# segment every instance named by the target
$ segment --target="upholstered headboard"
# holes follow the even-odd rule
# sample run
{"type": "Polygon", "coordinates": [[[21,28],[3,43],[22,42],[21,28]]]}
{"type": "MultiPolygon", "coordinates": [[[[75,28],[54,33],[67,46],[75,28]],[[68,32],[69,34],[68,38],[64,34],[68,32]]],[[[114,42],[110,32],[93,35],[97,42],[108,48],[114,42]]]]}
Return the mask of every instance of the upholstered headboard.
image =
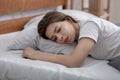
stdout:
{"type": "MultiPolygon", "coordinates": [[[[61,6],[59,5],[63,6],[63,9],[66,9],[68,5],[66,4],[68,4],[68,0],[0,0],[0,16],[2,15],[13,14],[19,12],[30,11],[32,10],[43,9],[47,8],[61,6]]],[[[36,16],[38,15],[34,15],[34,16],[25,17],[21,18],[18,18],[10,20],[0,21],[0,34],[8,33],[11,32],[18,31],[23,29],[23,27],[27,21],[36,16]]]]}

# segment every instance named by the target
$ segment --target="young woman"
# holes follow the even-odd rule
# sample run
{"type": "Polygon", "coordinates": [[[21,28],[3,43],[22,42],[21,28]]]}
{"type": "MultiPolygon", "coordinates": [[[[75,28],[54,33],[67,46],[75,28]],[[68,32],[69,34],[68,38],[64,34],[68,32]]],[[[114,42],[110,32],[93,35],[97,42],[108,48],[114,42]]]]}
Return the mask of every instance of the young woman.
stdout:
{"type": "Polygon", "coordinates": [[[67,55],[58,55],[41,52],[39,52],[29,47],[24,49],[22,56],[23,57],[35,60],[47,61],[56,63],[64,65],[68,67],[79,67],[88,55],[90,55],[95,58],[98,59],[108,59],[120,55],[120,28],[110,22],[107,21],[99,18],[95,18],[81,21],[78,19],[74,19],[70,16],[60,12],[54,11],[50,12],[48,12],[39,23],[38,26],[38,31],[39,35],[46,39],[49,39],[54,41],[58,43],[65,44],[70,44],[74,42],[77,42],[77,45],[75,49],[71,54],[67,55]]]}

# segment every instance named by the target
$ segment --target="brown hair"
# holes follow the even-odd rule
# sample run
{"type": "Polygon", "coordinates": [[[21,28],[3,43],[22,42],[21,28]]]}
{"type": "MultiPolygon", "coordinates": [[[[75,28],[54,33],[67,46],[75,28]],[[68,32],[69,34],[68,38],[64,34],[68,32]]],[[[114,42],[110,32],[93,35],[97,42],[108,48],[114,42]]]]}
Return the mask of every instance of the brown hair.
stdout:
{"type": "Polygon", "coordinates": [[[52,12],[48,12],[39,23],[38,26],[38,31],[39,35],[46,39],[50,39],[45,35],[47,27],[51,24],[55,22],[63,21],[67,19],[69,19],[76,23],[78,22],[71,17],[70,16],[60,12],[56,11],[50,11],[52,12]]]}

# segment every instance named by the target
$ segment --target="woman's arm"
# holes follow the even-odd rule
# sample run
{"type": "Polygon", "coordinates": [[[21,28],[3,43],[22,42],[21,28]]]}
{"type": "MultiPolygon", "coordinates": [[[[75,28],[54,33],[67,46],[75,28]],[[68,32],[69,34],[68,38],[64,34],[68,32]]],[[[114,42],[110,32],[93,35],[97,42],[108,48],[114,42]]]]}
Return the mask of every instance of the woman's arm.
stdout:
{"type": "Polygon", "coordinates": [[[66,55],[58,55],[45,53],[39,52],[31,48],[28,48],[24,49],[22,56],[23,57],[36,60],[47,61],[60,64],[64,65],[68,67],[79,67],[82,63],[90,51],[94,45],[95,42],[93,42],[95,41],[89,38],[84,38],[80,39],[80,40],[77,46],[72,54],[66,55]]]}

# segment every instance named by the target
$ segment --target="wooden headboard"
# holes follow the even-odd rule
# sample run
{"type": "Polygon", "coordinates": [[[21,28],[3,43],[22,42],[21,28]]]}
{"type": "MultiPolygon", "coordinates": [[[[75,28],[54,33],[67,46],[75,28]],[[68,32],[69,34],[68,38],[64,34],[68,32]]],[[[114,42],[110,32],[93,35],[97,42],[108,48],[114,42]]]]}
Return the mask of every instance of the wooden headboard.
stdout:
{"type": "MultiPolygon", "coordinates": [[[[63,6],[63,9],[66,9],[68,5],[66,4],[68,4],[68,0],[0,0],[0,15],[4,15],[11,14],[19,12],[30,11],[32,10],[43,9],[47,8],[61,6],[59,5],[63,6]]],[[[22,18],[13,19],[13,20],[0,21],[0,34],[2,34],[12,32],[18,31],[23,29],[23,27],[27,21],[28,21],[32,18],[38,15],[33,15],[35,16],[31,16],[22,18]]]]}

